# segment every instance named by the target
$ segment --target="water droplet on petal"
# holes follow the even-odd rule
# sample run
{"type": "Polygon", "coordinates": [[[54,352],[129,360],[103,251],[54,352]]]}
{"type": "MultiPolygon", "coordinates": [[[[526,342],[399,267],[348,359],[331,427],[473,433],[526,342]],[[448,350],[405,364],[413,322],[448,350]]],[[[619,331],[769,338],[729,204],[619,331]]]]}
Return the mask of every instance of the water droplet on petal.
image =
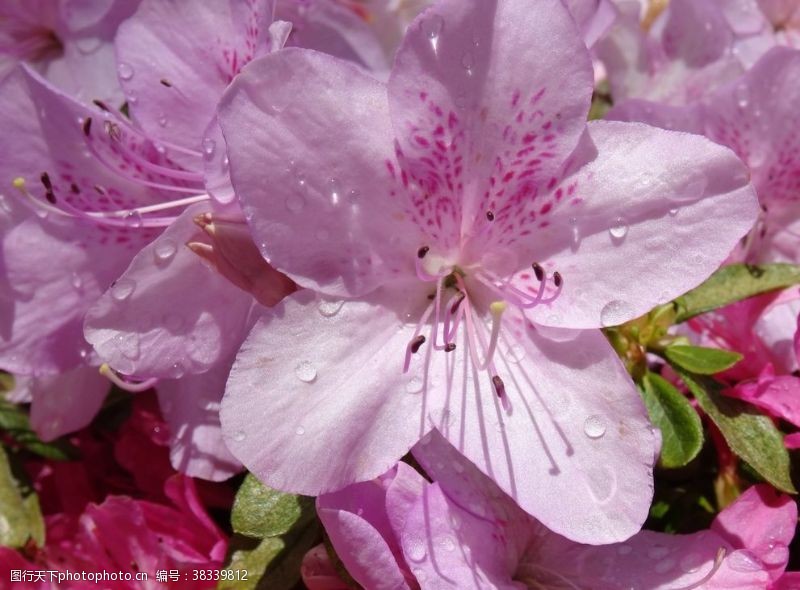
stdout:
{"type": "Polygon", "coordinates": [[[174,379],[179,379],[184,376],[186,371],[182,363],[177,362],[172,365],[169,371],[170,377],[174,379]]]}
{"type": "Polygon", "coordinates": [[[134,76],[134,71],[133,67],[129,64],[124,62],[120,62],[117,67],[118,74],[120,79],[124,81],[130,80],[134,76]]]}
{"type": "Polygon", "coordinates": [[[422,29],[429,39],[433,39],[439,36],[443,28],[444,20],[441,16],[433,14],[422,22],[422,29]]]}
{"type": "Polygon", "coordinates": [[[425,559],[427,552],[425,539],[416,537],[408,540],[406,544],[405,551],[406,557],[413,561],[419,562],[425,559]]]}
{"type": "Polygon", "coordinates": [[[455,550],[456,544],[454,540],[451,536],[447,535],[439,539],[438,543],[441,548],[446,551],[451,552],[455,550]]]}
{"type": "Polygon", "coordinates": [[[205,160],[210,160],[213,156],[215,152],[216,148],[216,141],[211,138],[207,137],[202,140],[202,149],[204,156],[205,160]]]}
{"type": "Polygon", "coordinates": [[[246,435],[243,431],[239,430],[234,433],[232,437],[234,441],[241,442],[245,440],[246,436],[246,435]]]}
{"type": "Polygon", "coordinates": [[[613,240],[620,241],[624,239],[628,233],[629,227],[626,221],[623,217],[618,217],[615,221],[613,226],[608,230],[613,240]]]}
{"type": "Polygon", "coordinates": [[[678,208],[673,208],[669,210],[669,215],[673,217],[674,217],[678,214],[679,210],[678,208]]]}
{"type": "Polygon", "coordinates": [[[767,552],[761,554],[761,560],[766,564],[774,566],[786,563],[789,558],[789,550],[785,544],[778,542],[777,543],[771,544],[767,552]]]}
{"type": "Polygon", "coordinates": [[[75,45],[81,53],[85,54],[89,54],[93,53],[99,49],[102,44],[102,40],[97,37],[82,37],[74,40],[75,45]]]}
{"type": "Polygon", "coordinates": [[[305,205],[305,200],[302,196],[298,195],[292,195],[286,199],[285,203],[288,210],[293,213],[300,213],[303,209],[305,205]]]}
{"type": "Polygon", "coordinates": [[[697,571],[700,567],[706,560],[701,554],[697,553],[690,553],[681,559],[680,564],[680,568],[686,573],[692,573],[697,571]]]}
{"type": "Polygon", "coordinates": [[[154,250],[154,255],[157,262],[166,262],[172,259],[175,255],[177,251],[177,246],[174,240],[167,238],[161,238],[156,244],[154,250]]]}
{"type": "Polygon", "coordinates": [[[676,561],[672,558],[667,558],[660,561],[654,566],[655,573],[665,573],[675,567],[676,561]]]}
{"type": "Polygon", "coordinates": [[[77,272],[73,272],[71,278],[71,283],[74,289],[80,291],[83,286],[83,279],[81,275],[77,272]]]}
{"type": "Polygon", "coordinates": [[[726,562],[731,569],[741,572],[754,572],[762,569],[762,565],[754,555],[750,551],[744,550],[737,550],[730,554],[726,561],[726,562]]]}
{"type": "Polygon", "coordinates": [[[331,178],[328,182],[329,189],[330,193],[331,203],[335,206],[339,204],[341,198],[342,192],[341,187],[339,183],[335,178],[331,178]]]}
{"type": "Polygon", "coordinates": [[[303,361],[295,366],[295,374],[300,381],[307,383],[313,382],[317,377],[317,371],[313,364],[308,361],[303,361]]]}
{"type": "Polygon", "coordinates": [[[158,119],[158,124],[162,127],[166,127],[168,121],[166,116],[164,113],[160,113],[158,119]]]}
{"type": "Polygon", "coordinates": [[[305,434],[305,428],[301,426],[298,426],[295,431],[296,435],[301,436],[305,434]]]}
{"type": "Polygon", "coordinates": [[[629,320],[633,317],[633,313],[629,305],[625,302],[618,300],[612,300],[601,309],[601,323],[603,327],[617,326],[629,320]]]}
{"type": "Polygon", "coordinates": [[[743,109],[744,109],[748,106],[749,102],[749,92],[747,86],[744,84],[740,84],[734,89],[734,93],[738,106],[743,109]]]}
{"type": "Polygon", "coordinates": [[[320,314],[325,317],[332,317],[338,314],[343,307],[344,301],[324,301],[319,302],[318,309],[320,314]]]}
{"type": "Polygon", "coordinates": [[[665,557],[671,552],[668,548],[662,545],[655,545],[648,550],[648,556],[652,559],[660,559],[665,557]]]}
{"type": "Polygon", "coordinates": [[[111,297],[115,300],[121,302],[127,300],[135,290],[136,284],[132,279],[122,278],[115,283],[111,288],[111,297]]]}
{"type": "Polygon", "coordinates": [[[606,423],[603,417],[598,415],[592,415],[587,417],[584,423],[584,432],[586,436],[592,439],[599,439],[606,433],[606,423]]]}
{"type": "Polygon", "coordinates": [[[406,392],[413,394],[417,394],[421,392],[424,384],[422,380],[418,377],[414,377],[409,381],[407,382],[406,387],[406,392]]]}
{"type": "Polygon", "coordinates": [[[138,228],[142,227],[143,221],[141,213],[137,210],[133,210],[124,215],[124,220],[128,223],[130,227],[134,228],[138,228]]]}

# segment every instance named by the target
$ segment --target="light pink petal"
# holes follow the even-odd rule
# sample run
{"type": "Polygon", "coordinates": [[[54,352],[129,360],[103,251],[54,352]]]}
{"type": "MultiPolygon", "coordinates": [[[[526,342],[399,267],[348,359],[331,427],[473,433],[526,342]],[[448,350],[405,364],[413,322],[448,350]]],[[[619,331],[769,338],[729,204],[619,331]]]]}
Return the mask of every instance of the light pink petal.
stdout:
{"type": "Polygon", "coordinates": [[[428,386],[442,405],[431,417],[446,439],[518,503],[520,507],[553,530],[575,540],[592,543],[606,543],[625,539],[640,529],[649,508],[656,441],[640,397],[619,359],[599,331],[560,331],[549,334],[524,321],[516,311],[508,310],[503,317],[504,333],[494,359],[495,370],[479,371],[469,358],[466,339],[458,338],[457,349],[427,371],[432,376],[428,386]],[[510,411],[504,408],[491,383],[493,371],[502,379],[510,411]]]}
{"type": "Polygon", "coordinates": [[[538,323],[573,328],[587,328],[621,324],[692,289],[708,277],[725,260],[742,235],[750,229],[757,217],[758,205],[745,167],[730,150],[716,146],[705,138],[661,130],[640,124],[598,121],[590,124],[590,134],[598,154],[560,187],[571,201],[556,209],[550,224],[533,235],[531,255],[549,263],[549,268],[562,273],[564,289],[554,303],[533,308],[531,317],[538,323]]]}
{"type": "Polygon", "coordinates": [[[220,105],[220,122],[226,139],[234,186],[265,258],[301,285],[336,296],[365,294],[392,277],[411,274],[417,250],[423,245],[419,230],[406,219],[403,203],[393,196],[390,168],[398,173],[392,149],[393,131],[389,119],[385,88],[356,66],[307,50],[288,49],[253,62],[234,82],[220,105]],[[267,88],[264,80],[275,81],[267,88]]]}
{"type": "Polygon", "coordinates": [[[229,378],[221,414],[227,444],[233,454],[264,482],[278,489],[310,495],[336,490],[352,483],[375,478],[393,466],[428,429],[422,414],[425,400],[411,376],[402,374],[404,352],[415,327],[404,324],[402,305],[413,294],[395,285],[391,291],[379,291],[362,301],[319,301],[307,290],[293,295],[255,326],[240,351],[229,378]]]}
{"type": "Polygon", "coordinates": [[[30,388],[32,396],[31,417],[31,425],[42,440],[49,441],[87,426],[98,412],[110,388],[110,383],[93,367],[77,368],[60,375],[34,379],[30,388]]]}
{"type": "Polygon", "coordinates": [[[389,83],[389,98],[393,122],[398,138],[398,157],[409,180],[413,219],[426,230],[430,243],[445,249],[456,247],[462,232],[466,234],[486,224],[486,211],[498,213],[519,209],[520,203],[533,197],[558,176],[585,127],[593,80],[592,63],[571,16],[559,0],[541,0],[533,12],[526,0],[501,0],[497,2],[446,0],[427,10],[411,25],[398,53],[389,83]]]}
{"type": "Polygon", "coordinates": [[[796,449],[800,448],[800,432],[794,432],[796,433],[789,434],[784,437],[784,444],[786,448],[791,449],[796,449]]]}
{"type": "Polygon", "coordinates": [[[779,208],[795,201],[797,188],[796,174],[800,169],[800,160],[796,157],[797,135],[791,131],[799,117],[794,106],[800,98],[800,84],[795,83],[800,73],[800,53],[787,48],[774,48],[766,55],[740,80],[720,88],[708,102],[706,134],[716,141],[730,147],[749,165],[761,203],[769,209],[779,208]]]}
{"type": "Polygon", "coordinates": [[[507,537],[502,527],[494,521],[478,517],[450,501],[438,484],[426,485],[421,495],[410,509],[402,536],[403,551],[422,590],[445,589],[518,590],[525,587],[522,583],[512,581],[517,556],[508,547],[514,540],[507,537]]]}
{"type": "Polygon", "coordinates": [[[162,412],[170,431],[170,460],[175,469],[191,477],[215,481],[225,480],[242,470],[241,464],[233,457],[223,440],[219,416],[220,405],[231,364],[230,360],[201,375],[188,375],[178,379],[168,379],[158,382],[157,391],[162,412]]]}
{"type": "Polygon", "coordinates": [[[682,61],[691,67],[701,67],[719,59],[732,43],[733,34],[723,12],[715,2],[688,0],[674,0],[670,3],[667,19],[661,35],[661,44],[668,60],[682,61]]]}
{"type": "Polygon", "coordinates": [[[612,0],[565,0],[565,4],[578,25],[587,46],[591,48],[608,30],[614,22],[617,16],[617,10],[612,0]]]}
{"type": "Polygon", "coordinates": [[[287,42],[288,46],[301,47],[321,52],[362,65],[376,74],[382,76],[388,71],[390,64],[372,27],[353,10],[336,0],[312,0],[308,2],[277,2],[275,17],[292,23],[292,31],[287,42]]]}
{"type": "Polygon", "coordinates": [[[204,241],[202,231],[192,222],[195,216],[210,209],[201,203],[188,209],[160,236],[136,255],[128,268],[109,290],[105,292],[86,313],[85,336],[103,360],[122,373],[142,377],[179,377],[186,373],[200,373],[221,362],[236,351],[249,329],[248,318],[253,302],[252,296],[237,287],[202,261],[200,257],[186,247],[187,241],[204,241]]]}
{"type": "MultiPolygon", "coordinates": [[[[387,492],[397,472],[395,467],[382,478],[349,486],[341,491],[319,496],[317,500],[317,511],[328,535],[348,571],[364,588],[389,589],[410,588],[405,581],[403,571],[406,567],[402,559],[402,554],[387,514],[387,492]]],[[[423,482],[422,477],[414,473],[417,486],[423,482]]],[[[410,473],[402,477],[412,478],[410,473]]],[[[413,471],[406,465],[404,470],[413,471]]]]}
{"type": "Polygon", "coordinates": [[[426,482],[416,470],[405,463],[401,462],[396,465],[396,470],[391,479],[384,484],[387,486],[385,504],[388,517],[395,539],[400,539],[405,526],[408,515],[413,505],[421,494],[426,482]]]}
{"type": "Polygon", "coordinates": [[[711,528],[736,547],[749,551],[768,572],[772,581],[776,580],[783,572],[788,562],[789,556],[788,545],[792,542],[797,524],[797,506],[793,499],[788,496],[779,494],[767,485],[756,485],[745,491],[737,500],[718,515],[711,528]]]}
{"type": "Polygon", "coordinates": [[[199,150],[203,139],[203,133],[213,117],[217,103],[224,90],[245,64],[269,49],[267,32],[272,19],[273,1],[235,2],[224,0],[162,2],[158,0],[144,0],[135,14],[120,27],[116,42],[120,82],[128,99],[132,116],[151,136],[175,142],[184,147],[199,150]]]}
{"type": "Polygon", "coordinates": [[[624,543],[602,546],[590,546],[573,543],[556,535],[546,535],[535,551],[523,558],[520,570],[528,573],[541,584],[556,584],[566,579],[576,587],[622,589],[634,587],[643,587],[649,590],[671,590],[689,588],[708,590],[764,590],[768,577],[762,567],[749,553],[738,551],[719,535],[712,531],[703,531],[689,535],[677,535],[643,531],[624,543]],[[718,551],[723,551],[724,561],[716,563],[718,551]]]}

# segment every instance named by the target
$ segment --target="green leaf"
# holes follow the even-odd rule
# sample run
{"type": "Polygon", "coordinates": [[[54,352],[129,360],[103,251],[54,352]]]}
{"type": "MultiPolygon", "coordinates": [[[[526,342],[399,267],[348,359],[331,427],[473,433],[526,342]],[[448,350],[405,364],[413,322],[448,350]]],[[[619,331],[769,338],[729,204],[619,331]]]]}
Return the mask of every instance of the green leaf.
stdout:
{"type": "Polygon", "coordinates": [[[296,527],[301,519],[309,516],[313,518],[314,498],[288,494],[266,487],[250,473],[245,478],[237,493],[232,511],[231,522],[235,532],[251,537],[259,538],[272,537],[284,534],[296,527]]]}
{"type": "Polygon", "coordinates": [[[46,443],[40,440],[30,427],[28,416],[22,407],[4,400],[0,400],[0,430],[4,431],[19,447],[46,458],[60,461],[73,459],[79,455],[76,448],[65,441],[57,441],[46,443]]]}
{"type": "Polygon", "coordinates": [[[702,284],[674,301],[677,311],[677,322],[683,322],[695,316],[756,295],[798,284],[800,284],[800,266],[788,264],[773,264],[757,266],[741,264],[732,264],[721,268],[702,284]]]}
{"type": "Polygon", "coordinates": [[[732,451],[748,463],[763,478],[777,488],[787,493],[796,493],[790,474],[790,457],[783,443],[783,435],[776,427],[770,418],[761,414],[753,406],[736,399],[721,395],[721,385],[712,379],[685,371],[677,365],[673,365],[694,396],[701,407],[721,431],[732,451]]]}
{"type": "Polygon", "coordinates": [[[699,416],[686,397],[679,392],[673,385],[658,375],[649,372],[643,378],[643,396],[651,421],[661,430],[662,440],[660,459],[661,465],[666,468],[676,468],[684,466],[697,456],[703,445],[703,431],[699,416]]]}
{"type": "Polygon", "coordinates": [[[669,361],[693,373],[707,375],[718,373],[730,368],[742,359],[742,355],[735,352],[720,349],[681,345],[670,345],[665,350],[665,355],[669,361]]]}
{"type": "Polygon", "coordinates": [[[300,580],[300,564],[305,553],[321,539],[321,530],[315,514],[314,498],[282,493],[265,486],[252,475],[248,473],[239,489],[232,510],[231,521],[235,534],[231,543],[227,571],[217,587],[222,590],[291,590],[300,580]]]}
{"type": "Polygon", "coordinates": [[[4,450],[0,446],[0,545],[18,548],[25,546],[31,538],[40,547],[44,545],[45,535],[44,523],[38,502],[38,498],[31,488],[24,484],[22,478],[16,478],[12,472],[11,465],[4,450]]]}

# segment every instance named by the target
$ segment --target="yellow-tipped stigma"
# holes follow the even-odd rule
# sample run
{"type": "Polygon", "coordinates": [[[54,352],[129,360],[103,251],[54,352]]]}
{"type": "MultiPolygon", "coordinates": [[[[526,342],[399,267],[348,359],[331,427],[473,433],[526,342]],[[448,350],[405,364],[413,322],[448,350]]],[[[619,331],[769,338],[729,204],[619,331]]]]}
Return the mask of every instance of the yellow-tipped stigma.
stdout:
{"type": "Polygon", "coordinates": [[[499,300],[491,303],[489,308],[490,312],[493,316],[500,316],[506,311],[507,307],[507,302],[499,300]]]}
{"type": "Polygon", "coordinates": [[[26,185],[26,180],[22,177],[16,177],[12,182],[12,186],[15,188],[19,190],[24,190],[26,185]]]}

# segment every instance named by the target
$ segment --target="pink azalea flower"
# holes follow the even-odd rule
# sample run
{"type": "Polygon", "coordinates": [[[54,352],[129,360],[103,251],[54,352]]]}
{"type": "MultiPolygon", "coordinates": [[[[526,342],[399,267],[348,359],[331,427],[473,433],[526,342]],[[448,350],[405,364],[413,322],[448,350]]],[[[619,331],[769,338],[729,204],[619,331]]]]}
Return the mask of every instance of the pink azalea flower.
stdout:
{"type": "MultiPolygon", "coordinates": [[[[718,515],[710,529],[681,536],[643,530],[623,543],[600,546],[580,544],[553,533],[521,511],[512,500],[437,437],[414,451],[434,480],[431,484],[402,462],[376,481],[353,485],[337,493],[318,497],[318,512],[333,545],[348,573],[365,588],[388,588],[562,588],[603,589],[646,588],[653,590],[745,588],[755,590],[788,587],[795,574],[784,573],[797,518],[797,507],[790,497],[777,495],[768,485],[754,486],[718,515]]],[[[305,560],[305,578],[311,589],[338,588],[324,562],[313,552],[305,560]]]]}
{"type": "Polygon", "coordinates": [[[85,0],[78,2],[67,0],[6,0],[0,7],[0,78],[4,77],[19,62],[26,62],[64,91],[83,100],[97,99],[121,105],[121,94],[117,81],[114,54],[113,41],[118,25],[135,10],[139,0],[85,0]]]}
{"type": "Polygon", "coordinates": [[[637,391],[598,327],[627,321],[698,284],[721,262],[755,218],[755,202],[744,171],[732,154],[703,139],[638,125],[586,121],[593,81],[590,55],[561,2],[540,1],[534,18],[524,2],[439,2],[411,25],[386,86],[347,63],[312,52],[291,49],[254,61],[234,82],[219,107],[235,186],[256,241],[272,264],[304,288],[254,326],[232,369],[221,411],[231,452],[272,487],[313,495],[377,477],[434,427],[528,511],[558,532],[586,542],[608,542],[628,537],[638,529],[647,511],[656,441],[637,391]]]}

